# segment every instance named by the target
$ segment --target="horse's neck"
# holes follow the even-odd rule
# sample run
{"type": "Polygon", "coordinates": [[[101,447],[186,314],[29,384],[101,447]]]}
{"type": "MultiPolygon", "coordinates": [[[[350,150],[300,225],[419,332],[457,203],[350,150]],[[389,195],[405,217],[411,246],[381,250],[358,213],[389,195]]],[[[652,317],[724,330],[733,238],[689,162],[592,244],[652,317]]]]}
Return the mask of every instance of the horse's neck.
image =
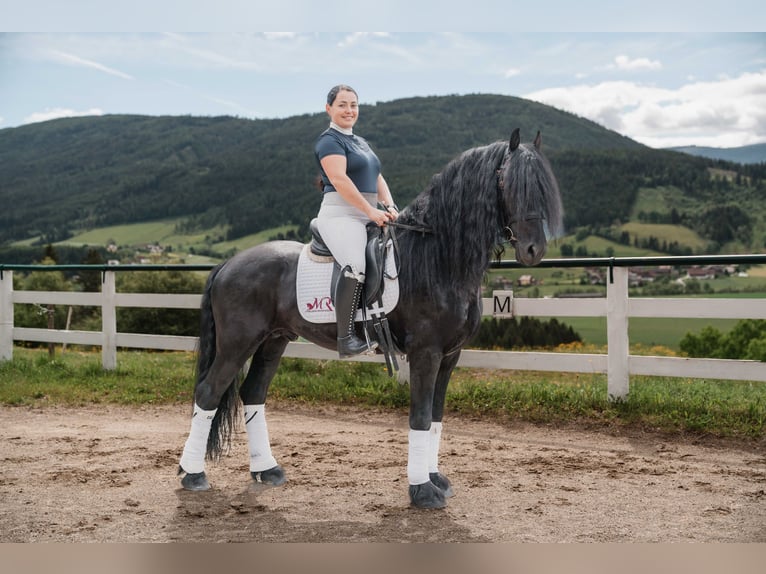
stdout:
{"type": "Polygon", "coordinates": [[[472,210],[481,209],[485,202],[497,200],[488,194],[484,197],[478,197],[469,191],[463,191],[464,200],[460,208],[463,213],[455,215],[454,219],[442,229],[447,242],[455,248],[447,264],[453,267],[451,275],[473,284],[480,285],[490,262],[491,256],[496,243],[496,230],[497,222],[493,209],[487,210],[484,218],[465,215],[472,210]]]}
{"type": "Polygon", "coordinates": [[[430,186],[402,212],[402,222],[411,225],[426,224],[433,235],[425,241],[414,233],[407,233],[405,253],[411,258],[408,264],[407,283],[420,293],[436,288],[474,296],[476,291],[480,289],[494,249],[498,225],[495,171],[493,159],[482,162],[470,157],[462,156],[459,160],[474,162],[472,170],[463,170],[460,165],[451,165],[433,179],[430,186]]]}

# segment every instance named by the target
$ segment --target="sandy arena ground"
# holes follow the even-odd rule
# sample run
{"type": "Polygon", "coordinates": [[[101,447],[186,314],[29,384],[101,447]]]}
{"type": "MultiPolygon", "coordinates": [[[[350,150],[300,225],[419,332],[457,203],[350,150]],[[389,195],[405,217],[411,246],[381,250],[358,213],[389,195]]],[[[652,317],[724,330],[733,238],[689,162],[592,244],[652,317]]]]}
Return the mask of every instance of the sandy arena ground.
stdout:
{"type": "Polygon", "coordinates": [[[274,454],[287,472],[288,484],[259,492],[249,477],[245,430],[238,428],[230,454],[206,468],[213,490],[201,493],[183,492],[175,472],[189,425],[189,408],[182,406],[140,407],[95,406],[83,408],[0,408],[0,542],[657,542],[766,542],[766,449],[763,444],[743,446],[654,435],[615,436],[603,432],[524,425],[503,426],[479,420],[445,417],[440,469],[451,479],[456,493],[445,510],[427,511],[409,508],[406,477],[407,419],[403,414],[346,408],[269,404],[268,418],[274,454]]]}

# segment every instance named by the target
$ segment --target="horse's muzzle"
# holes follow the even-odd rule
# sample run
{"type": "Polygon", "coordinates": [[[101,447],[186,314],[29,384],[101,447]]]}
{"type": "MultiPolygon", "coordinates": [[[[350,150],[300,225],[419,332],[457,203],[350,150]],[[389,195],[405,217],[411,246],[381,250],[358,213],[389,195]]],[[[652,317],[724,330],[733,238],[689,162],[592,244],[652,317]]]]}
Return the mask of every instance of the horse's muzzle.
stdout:
{"type": "Polygon", "coordinates": [[[547,244],[542,242],[542,244],[530,241],[526,242],[520,241],[515,241],[515,250],[516,260],[523,265],[528,266],[533,266],[538,264],[544,256],[547,250],[547,244]]]}

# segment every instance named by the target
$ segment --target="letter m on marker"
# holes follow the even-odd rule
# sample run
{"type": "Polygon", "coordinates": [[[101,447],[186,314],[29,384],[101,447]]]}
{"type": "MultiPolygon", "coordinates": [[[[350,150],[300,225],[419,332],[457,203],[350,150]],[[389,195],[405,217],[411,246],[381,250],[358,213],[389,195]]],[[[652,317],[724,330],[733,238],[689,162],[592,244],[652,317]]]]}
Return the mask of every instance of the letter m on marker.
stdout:
{"type": "Polygon", "coordinates": [[[493,291],[493,317],[503,317],[508,318],[513,317],[513,290],[500,290],[498,291],[493,291]]]}

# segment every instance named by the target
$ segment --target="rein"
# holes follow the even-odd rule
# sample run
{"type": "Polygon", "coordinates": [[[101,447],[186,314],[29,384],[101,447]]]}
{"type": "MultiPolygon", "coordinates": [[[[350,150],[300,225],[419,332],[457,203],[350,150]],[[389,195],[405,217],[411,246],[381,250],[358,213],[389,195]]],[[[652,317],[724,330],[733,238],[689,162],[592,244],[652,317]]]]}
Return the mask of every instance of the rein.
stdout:
{"type": "Polygon", "coordinates": [[[428,234],[432,234],[433,230],[429,227],[422,225],[412,225],[401,223],[397,221],[390,221],[385,224],[392,227],[398,228],[421,233],[423,235],[428,234]]]}

